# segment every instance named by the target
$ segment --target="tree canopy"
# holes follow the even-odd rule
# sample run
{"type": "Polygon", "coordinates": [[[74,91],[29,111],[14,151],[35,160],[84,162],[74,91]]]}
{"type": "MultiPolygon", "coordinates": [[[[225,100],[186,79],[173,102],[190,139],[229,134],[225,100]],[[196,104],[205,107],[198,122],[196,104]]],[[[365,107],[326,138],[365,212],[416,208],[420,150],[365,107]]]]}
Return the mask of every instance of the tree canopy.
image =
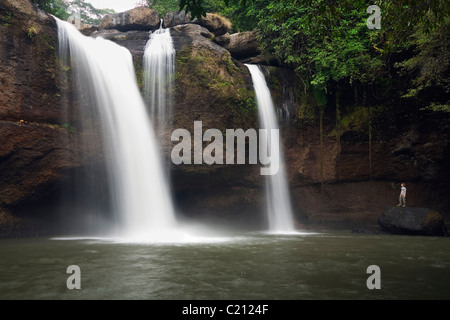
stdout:
{"type": "Polygon", "coordinates": [[[37,6],[39,8],[63,20],[65,20],[73,14],[79,14],[81,22],[88,24],[99,24],[104,15],[109,14],[116,13],[111,9],[99,9],[95,8],[92,4],[83,0],[32,0],[37,6]]]}

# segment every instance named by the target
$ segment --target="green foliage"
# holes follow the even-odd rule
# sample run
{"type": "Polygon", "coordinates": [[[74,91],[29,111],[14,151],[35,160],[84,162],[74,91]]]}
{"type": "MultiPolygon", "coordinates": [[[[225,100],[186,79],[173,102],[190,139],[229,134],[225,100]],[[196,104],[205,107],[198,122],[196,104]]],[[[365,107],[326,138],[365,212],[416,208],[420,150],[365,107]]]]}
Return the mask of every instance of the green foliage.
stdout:
{"type": "Polygon", "coordinates": [[[187,101],[195,101],[195,103],[204,104],[208,105],[212,108],[217,108],[223,111],[223,116],[231,123],[237,126],[247,127],[248,123],[255,120],[256,105],[254,91],[246,88],[239,70],[233,63],[230,55],[226,53],[219,60],[214,53],[207,49],[203,50],[198,50],[198,48],[188,47],[176,53],[176,96],[182,97],[182,103],[187,103],[187,101]]]}
{"type": "Polygon", "coordinates": [[[70,4],[69,8],[69,12],[78,13],[80,14],[80,18],[82,23],[89,24],[98,25],[103,17],[107,14],[113,14],[116,12],[111,9],[99,9],[95,8],[92,4],[83,0],[66,0],[70,4]]]}
{"type": "Polygon", "coordinates": [[[238,104],[237,102],[238,110],[242,113],[246,113],[251,112],[257,110],[257,105],[256,100],[254,94],[254,92],[248,90],[244,87],[239,89],[238,88],[237,100],[238,104]]]}
{"type": "Polygon", "coordinates": [[[343,80],[352,83],[353,81],[370,82],[374,80],[374,75],[383,64],[380,53],[373,49],[373,42],[377,35],[366,27],[366,4],[361,1],[356,1],[353,6],[348,5],[341,7],[329,7],[321,5],[322,2],[298,1],[281,0],[277,2],[273,2],[259,12],[259,19],[258,28],[260,32],[259,39],[264,49],[273,55],[282,63],[291,65],[307,86],[311,85],[325,89],[331,81],[338,82],[343,80]]]}
{"type": "Polygon", "coordinates": [[[323,109],[326,106],[327,102],[327,96],[324,88],[322,87],[317,86],[313,86],[312,89],[316,102],[319,107],[323,109]]]}
{"type": "Polygon", "coordinates": [[[424,110],[436,112],[443,112],[450,113],[450,104],[437,104],[434,102],[429,105],[425,107],[424,107],[420,110],[424,110]]]}
{"type": "Polygon", "coordinates": [[[61,0],[32,0],[33,4],[34,2],[38,8],[63,20],[66,20],[70,15],[67,10],[69,6],[65,1],[61,0]]]}
{"type": "Polygon", "coordinates": [[[335,1],[281,0],[269,4],[258,13],[259,40],[263,49],[268,53],[274,55],[281,63],[289,66],[295,70],[307,89],[312,89],[318,105],[322,107],[330,94],[337,95],[336,104],[340,103],[339,92],[346,88],[353,87],[365,90],[388,92],[384,89],[394,88],[389,99],[400,99],[402,89],[406,91],[405,97],[416,97],[415,103],[429,110],[445,111],[450,103],[450,34],[449,13],[450,7],[446,1],[438,0],[430,2],[418,1],[374,1],[382,9],[382,30],[369,30],[366,25],[367,14],[366,9],[371,1],[335,1]],[[391,67],[394,59],[405,60],[397,64],[403,74],[395,74],[391,67]],[[402,88],[398,85],[398,77],[402,77],[402,88]]]}
{"type": "Polygon", "coordinates": [[[71,134],[74,133],[75,129],[74,127],[66,123],[62,124],[61,127],[67,130],[67,132],[71,134]]]}
{"type": "Polygon", "coordinates": [[[413,41],[416,55],[396,65],[404,75],[413,77],[412,86],[403,97],[408,98],[418,98],[431,102],[427,109],[437,111],[445,111],[450,103],[450,18],[448,18],[438,25],[434,24],[435,28],[428,32],[423,29],[417,29],[411,38],[413,41]]]}
{"type": "Polygon", "coordinates": [[[180,0],[180,7],[179,5],[180,11],[185,9],[185,11],[190,13],[191,15],[192,16],[198,18],[196,19],[200,19],[203,17],[201,16],[206,16],[206,11],[204,7],[203,6],[203,0],[180,0]]]}
{"type": "Polygon", "coordinates": [[[80,15],[81,22],[88,24],[99,24],[103,16],[107,14],[111,14],[116,13],[111,9],[97,9],[90,3],[83,0],[32,0],[38,8],[63,20],[67,20],[72,14],[79,13],[80,15]]]}
{"type": "Polygon", "coordinates": [[[6,12],[2,12],[2,14],[0,16],[0,23],[4,26],[9,26],[11,21],[12,13],[8,11],[6,12]]]}
{"type": "Polygon", "coordinates": [[[206,12],[217,13],[229,19],[232,23],[235,31],[240,31],[253,30],[256,26],[258,21],[257,18],[257,12],[262,8],[269,4],[270,0],[226,0],[222,1],[212,0],[180,0],[180,5],[179,10],[184,10],[191,13],[192,16],[201,19],[201,17],[206,15],[206,12]]]}
{"type": "Polygon", "coordinates": [[[33,36],[37,34],[37,30],[35,26],[30,26],[32,27],[27,28],[27,33],[28,37],[32,38],[33,36]]]}
{"type": "Polygon", "coordinates": [[[411,43],[410,35],[419,29],[427,35],[435,28],[444,22],[450,15],[450,6],[447,0],[435,0],[431,1],[415,0],[400,0],[394,1],[376,0],[372,2],[382,9],[382,28],[388,44],[392,46],[391,50],[401,49],[411,43]]]}
{"type": "Polygon", "coordinates": [[[167,12],[174,12],[179,11],[179,0],[145,0],[146,4],[151,8],[157,11],[160,16],[164,17],[167,12]]]}
{"type": "Polygon", "coordinates": [[[256,28],[258,23],[258,12],[268,5],[270,2],[270,0],[258,0],[250,1],[246,2],[246,5],[242,5],[240,1],[226,1],[206,0],[204,5],[206,12],[217,13],[227,18],[231,21],[233,26],[233,30],[237,32],[246,31],[252,30],[256,28]]]}

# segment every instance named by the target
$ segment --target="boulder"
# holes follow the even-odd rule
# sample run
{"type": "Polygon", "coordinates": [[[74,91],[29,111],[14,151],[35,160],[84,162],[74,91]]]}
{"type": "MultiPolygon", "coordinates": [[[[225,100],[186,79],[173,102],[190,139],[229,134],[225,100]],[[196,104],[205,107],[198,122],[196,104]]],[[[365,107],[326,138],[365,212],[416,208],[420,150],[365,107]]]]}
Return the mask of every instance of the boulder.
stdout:
{"type": "Polygon", "coordinates": [[[195,19],[192,22],[206,28],[212,33],[216,36],[221,36],[225,34],[231,30],[231,22],[227,19],[219,15],[211,13],[207,13],[205,17],[204,18],[203,16],[201,20],[195,19]]]}
{"type": "Polygon", "coordinates": [[[383,212],[378,221],[379,225],[386,231],[397,234],[422,235],[440,236],[445,234],[444,227],[444,219],[443,215],[436,211],[428,208],[410,207],[390,207],[383,212]]]}
{"type": "Polygon", "coordinates": [[[81,24],[79,30],[82,34],[86,36],[90,36],[93,33],[99,30],[99,27],[95,25],[85,24],[81,24]]]}
{"type": "Polygon", "coordinates": [[[276,63],[275,59],[267,58],[265,54],[260,54],[256,56],[247,57],[249,58],[240,59],[240,62],[246,64],[261,64],[268,65],[266,64],[272,65],[276,65],[276,63]]]}
{"type": "Polygon", "coordinates": [[[213,39],[214,42],[223,47],[229,44],[231,38],[229,33],[228,32],[223,35],[219,36],[215,36],[213,39]]]}
{"type": "Polygon", "coordinates": [[[124,32],[113,29],[107,30],[102,30],[92,33],[90,37],[98,38],[96,37],[101,37],[105,39],[110,40],[128,49],[132,55],[136,62],[140,62],[134,66],[136,67],[140,66],[145,47],[149,39],[149,35],[148,31],[143,31],[133,30],[124,32]]]}
{"type": "Polygon", "coordinates": [[[120,31],[139,30],[146,30],[144,31],[154,30],[160,27],[161,21],[160,17],[156,11],[147,7],[139,7],[124,12],[112,15],[106,15],[102,20],[99,26],[99,30],[110,29],[116,29],[120,31]]]}
{"type": "Polygon", "coordinates": [[[186,14],[185,11],[180,11],[176,12],[167,12],[163,20],[163,24],[164,28],[169,28],[184,24],[190,22],[190,13],[186,14]]]}
{"type": "Polygon", "coordinates": [[[257,36],[257,31],[255,30],[253,31],[249,31],[231,34],[230,37],[230,43],[224,47],[226,48],[235,59],[241,59],[258,56],[261,52],[256,36],[257,36]]]}
{"type": "Polygon", "coordinates": [[[175,27],[171,29],[171,34],[173,43],[176,50],[177,54],[185,49],[189,47],[195,48],[199,46],[204,47],[209,51],[222,55],[227,53],[225,49],[210,41],[214,36],[205,28],[195,24],[183,24],[175,27]]]}

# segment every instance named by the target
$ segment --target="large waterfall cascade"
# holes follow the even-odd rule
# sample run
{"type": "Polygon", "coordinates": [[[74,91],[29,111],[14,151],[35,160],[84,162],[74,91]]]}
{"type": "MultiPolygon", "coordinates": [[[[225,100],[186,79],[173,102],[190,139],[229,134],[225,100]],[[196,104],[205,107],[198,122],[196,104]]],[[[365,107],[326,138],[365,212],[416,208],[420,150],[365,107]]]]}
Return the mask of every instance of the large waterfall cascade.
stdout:
{"type": "MultiPolygon", "coordinates": [[[[266,176],[266,188],[267,210],[269,228],[269,232],[278,233],[289,233],[295,231],[292,209],[288,185],[285,172],[283,154],[281,146],[280,145],[279,159],[280,167],[278,173],[266,176]]],[[[247,64],[246,65],[251,75],[254,87],[258,108],[260,127],[264,129],[279,129],[275,110],[270,91],[267,85],[264,75],[259,66],[255,65],[247,64]]]]}
{"type": "Polygon", "coordinates": [[[90,110],[81,111],[91,114],[99,114],[95,124],[100,127],[101,136],[106,162],[107,179],[111,202],[110,206],[116,218],[113,225],[114,236],[138,238],[157,238],[175,229],[176,221],[171,196],[161,157],[148,113],[138,88],[130,52],[125,48],[102,38],[92,38],[84,36],[69,23],[56,19],[58,27],[59,51],[62,58],[70,56],[73,83],[80,98],[87,99],[90,110]]]}

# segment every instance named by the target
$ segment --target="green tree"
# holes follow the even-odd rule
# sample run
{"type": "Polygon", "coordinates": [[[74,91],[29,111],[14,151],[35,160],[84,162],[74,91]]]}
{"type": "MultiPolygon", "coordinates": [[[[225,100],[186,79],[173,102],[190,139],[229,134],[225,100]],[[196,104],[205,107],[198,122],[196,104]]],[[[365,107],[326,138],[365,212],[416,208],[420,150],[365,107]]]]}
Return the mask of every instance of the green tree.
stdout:
{"type": "Polygon", "coordinates": [[[270,0],[258,0],[250,1],[246,2],[246,5],[242,5],[240,1],[228,1],[204,0],[204,7],[206,12],[217,13],[227,18],[231,21],[233,26],[233,30],[237,32],[246,31],[252,30],[256,28],[258,23],[258,15],[259,11],[266,7],[270,2],[270,0]]]}
{"type": "Polygon", "coordinates": [[[103,17],[107,14],[113,14],[116,12],[112,9],[99,9],[95,8],[92,4],[83,0],[68,0],[69,6],[69,12],[75,13],[76,12],[80,14],[80,18],[82,23],[89,24],[98,25],[103,17]]]}
{"type": "Polygon", "coordinates": [[[99,9],[95,8],[92,4],[83,0],[32,0],[38,8],[63,20],[67,20],[72,14],[79,13],[80,15],[81,22],[88,24],[99,24],[104,15],[116,13],[111,9],[99,9]]]}
{"type": "Polygon", "coordinates": [[[412,98],[418,100],[422,108],[434,111],[443,111],[450,112],[450,18],[448,18],[441,23],[434,24],[436,27],[430,31],[418,28],[412,36],[412,45],[413,49],[416,54],[412,57],[402,62],[397,64],[403,74],[412,78],[412,83],[403,97],[408,98],[412,98]]]}
{"type": "Polygon", "coordinates": [[[327,104],[327,97],[325,88],[318,86],[313,86],[312,88],[318,109],[319,109],[319,123],[320,145],[320,175],[321,187],[323,188],[324,181],[323,170],[324,168],[323,163],[324,165],[323,158],[323,121],[324,111],[327,104]]]}
{"type": "MultiPolygon", "coordinates": [[[[382,50],[376,50],[379,40],[379,34],[368,29],[366,23],[367,16],[366,12],[367,4],[363,1],[357,1],[352,4],[346,3],[341,7],[331,7],[323,6],[322,2],[281,0],[277,2],[273,2],[259,12],[259,19],[258,28],[260,32],[259,39],[264,49],[274,55],[282,63],[290,66],[295,70],[306,87],[321,88],[319,92],[326,92],[329,101],[332,96],[335,109],[335,135],[338,148],[337,164],[338,170],[338,177],[340,181],[341,125],[341,94],[344,88],[360,83],[365,85],[374,81],[379,74],[388,74],[384,67],[382,50]]],[[[324,106],[320,106],[321,118],[324,106]]]]}
{"type": "Polygon", "coordinates": [[[63,20],[66,20],[70,15],[67,10],[69,6],[65,1],[61,0],[32,0],[33,4],[34,2],[38,8],[59,18],[63,20]]]}
{"type": "Polygon", "coordinates": [[[179,4],[179,0],[147,0],[147,3],[149,7],[157,11],[160,16],[164,17],[167,12],[172,12],[179,11],[180,6],[179,4]]]}

